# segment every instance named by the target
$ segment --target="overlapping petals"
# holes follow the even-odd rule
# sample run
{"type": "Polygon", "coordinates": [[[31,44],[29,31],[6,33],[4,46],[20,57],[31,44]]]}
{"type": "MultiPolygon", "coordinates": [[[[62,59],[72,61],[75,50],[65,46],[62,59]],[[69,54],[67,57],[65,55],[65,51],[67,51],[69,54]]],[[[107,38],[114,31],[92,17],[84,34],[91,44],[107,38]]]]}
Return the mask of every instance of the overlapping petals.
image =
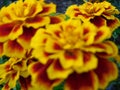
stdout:
{"type": "Polygon", "coordinates": [[[105,10],[103,13],[103,16],[108,19],[114,19],[115,18],[114,15],[116,14],[120,14],[119,10],[118,9],[117,10],[115,6],[111,5],[111,3],[104,1],[105,2],[101,2],[101,6],[102,4],[105,10]]]}
{"type": "MultiPolygon", "coordinates": [[[[118,54],[118,50],[116,45],[112,42],[110,41],[106,41],[110,36],[111,33],[109,28],[104,26],[100,28],[97,27],[93,24],[89,22],[81,23],[80,20],[74,20],[70,19],[70,20],[62,22],[62,23],[54,25],[49,25],[46,29],[42,29],[38,30],[32,40],[31,46],[33,47],[33,56],[40,60],[38,61],[44,65],[45,65],[52,60],[52,62],[46,70],[47,72],[48,78],[51,80],[59,79],[63,79],[63,80],[67,78],[68,80],[67,82],[72,86],[66,87],[64,88],[67,90],[84,90],[84,89],[88,90],[92,89],[93,90],[97,90],[98,88],[102,88],[99,86],[103,83],[99,82],[99,78],[98,76],[102,74],[97,75],[94,70],[99,68],[99,62],[103,62],[99,59],[105,60],[109,63],[111,64],[112,63],[111,67],[113,68],[115,72],[112,78],[107,81],[104,82],[104,88],[108,85],[108,82],[116,78],[118,74],[117,73],[117,68],[114,64],[113,62],[109,62],[107,58],[115,56],[118,54]],[[69,76],[71,79],[74,78],[80,78],[84,83],[78,83],[78,87],[77,85],[76,87],[71,85],[72,81],[75,83],[75,81],[71,80],[69,82],[69,76]],[[81,78],[89,77],[90,85],[89,83],[85,84],[88,81],[81,78]]],[[[109,66],[103,65],[105,68],[109,68],[109,66]]],[[[111,75],[111,72],[106,75],[107,76],[111,75]]],[[[108,78],[103,76],[103,80],[108,78]]],[[[34,76],[31,77],[34,78],[34,76]]],[[[103,73],[105,72],[100,72],[103,73]]]]}
{"type": "Polygon", "coordinates": [[[31,85],[33,86],[34,90],[40,90],[38,89],[43,90],[53,90],[53,87],[59,84],[60,84],[61,80],[59,79],[50,80],[47,75],[46,68],[47,70],[47,68],[51,63],[51,61],[49,62],[45,65],[41,64],[40,62],[32,63],[29,67],[29,71],[32,77],[31,80],[32,80],[31,84],[32,83],[31,85]]]}
{"type": "Polygon", "coordinates": [[[66,12],[66,14],[73,18],[78,17],[82,19],[84,22],[84,20],[88,20],[92,18],[94,18],[94,16],[99,16],[103,13],[104,9],[99,3],[94,3],[94,4],[90,2],[88,2],[84,3],[84,4],[79,6],[75,5],[73,5],[69,6],[66,12]]]}
{"type": "Polygon", "coordinates": [[[17,58],[24,57],[25,56],[26,50],[15,40],[11,41],[10,39],[9,41],[5,42],[3,47],[4,53],[2,53],[10,57],[19,57],[17,58]]]}
{"type": "Polygon", "coordinates": [[[102,1],[104,2],[97,2],[99,3],[94,2],[96,3],[87,2],[82,5],[76,6],[78,5],[72,5],[69,7],[68,8],[66,11],[66,14],[72,18],[75,18],[80,19],[85,22],[85,21],[89,20],[93,19],[92,20],[95,25],[97,24],[98,28],[101,24],[103,25],[107,25],[111,30],[112,31],[113,31],[118,27],[120,26],[120,21],[113,15],[118,14],[120,14],[120,12],[112,5],[108,2],[106,1],[102,1]],[[98,22],[100,23],[97,23],[98,22]]]}
{"type": "Polygon", "coordinates": [[[0,10],[0,56],[6,55],[9,59],[5,62],[0,64],[0,84],[4,84],[2,90],[9,90],[15,87],[18,81],[22,90],[53,90],[55,86],[59,85],[61,83],[65,81],[64,90],[96,90],[100,89],[104,90],[112,80],[115,80],[118,76],[118,72],[117,65],[113,62],[108,59],[111,58],[119,58],[118,49],[114,42],[110,41],[111,36],[113,31],[120,25],[120,20],[113,15],[119,14],[119,11],[113,6],[109,3],[105,1],[104,2],[96,3],[87,2],[82,5],[76,6],[78,5],[72,5],[67,9],[66,14],[62,14],[56,13],[56,5],[52,3],[47,3],[43,0],[19,0],[12,3],[8,6],[4,7],[0,10]],[[65,17],[70,17],[69,19],[65,17]]]}
{"type": "Polygon", "coordinates": [[[0,18],[1,16],[1,22],[5,23],[10,22],[16,20],[24,21],[28,18],[30,18],[34,17],[40,13],[42,14],[40,15],[47,15],[51,13],[52,12],[56,12],[55,5],[53,3],[47,4],[40,0],[28,0],[22,1],[24,0],[18,0],[18,1],[11,4],[7,7],[4,7],[2,8],[0,14],[1,12],[0,18]]]}
{"type": "Polygon", "coordinates": [[[87,20],[89,20],[95,17],[96,16],[102,16],[100,15],[107,17],[107,19],[114,19],[114,17],[115,19],[114,14],[119,14],[119,11],[112,5],[108,2],[106,1],[102,2],[95,3],[87,2],[82,5],[76,6],[78,5],[72,5],[69,7],[68,8],[66,12],[66,14],[73,18],[77,17],[82,19],[84,22],[85,18],[87,20]]]}
{"type": "Polygon", "coordinates": [[[117,78],[118,74],[117,72],[118,72],[116,65],[112,62],[108,60],[102,59],[102,58],[100,59],[99,57],[98,63],[98,67],[96,69],[85,73],[79,74],[75,72],[68,77],[66,81],[65,88],[65,90],[98,90],[98,87],[103,90],[109,83],[109,81],[113,80],[113,79],[117,78]]]}
{"type": "Polygon", "coordinates": [[[46,3],[42,0],[19,0],[15,2],[14,2],[8,6],[7,7],[3,7],[0,11],[0,42],[2,43],[1,46],[1,55],[3,55],[3,54],[10,57],[17,57],[19,58],[24,57],[25,52],[29,49],[30,49],[30,45],[31,39],[34,35],[37,30],[37,29],[45,27],[47,24],[52,23],[60,23],[61,21],[61,19],[58,19],[58,17],[50,17],[49,13],[55,13],[56,11],[56,5],[52,3],[46,3]],[[53,20],[54,18],[54,22],[53,20]],[[56,22],[55,21],[56,19],[56,22]],[[5,45],[2,45],[3,44],[5,45]]]}
{"type": "Polygon", "coordinates": [[[98,62],[98,66],[94,71],[96,74],[99,80],[99,86],[102,90],[103,89],[108,85],[111,80],[113,80],[118,77],[118,71],[117,67],[114,62],[112,62],[106,59],[100,58],[99,58],[98,62]]]}
{"type": "Polygon", "coordinates": [[[17,80],[18,80],[20,75],[24,77],[26,77],[30,74],[27,73],[26,61],[24,60],[14,58],[10,58],[8,61],[3,64],[0,64],[0,69],[1,67],[0,72],[0,84],[3,84],[4,82],[5,86],[4,85],[3,90],[10,90],[10,89],[15,87],[16,85],[17,80]],[[26,74],[23,74],[24,73],[26,74]]]}

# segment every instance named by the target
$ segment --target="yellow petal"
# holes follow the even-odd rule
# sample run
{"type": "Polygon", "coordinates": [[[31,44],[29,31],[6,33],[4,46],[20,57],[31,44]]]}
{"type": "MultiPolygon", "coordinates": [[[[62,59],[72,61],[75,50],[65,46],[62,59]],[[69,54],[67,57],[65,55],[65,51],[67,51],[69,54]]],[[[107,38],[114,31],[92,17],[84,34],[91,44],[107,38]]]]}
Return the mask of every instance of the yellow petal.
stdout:
{"type": "Polygon", "coordinates": [[[41,12],[40,13],[41,16],[48,15],[52,13],[55,13],[56,11],[56,5],[52,3],[48,3],[50,4],[45,4],[41,7],[43,8],[41,12]]]}
{"type": "Polygon", "coordinates": [[[47,71],[48,77],[52,80],[59,78],[60,79],[66,79],[70,73],[74,72],[73,71],[72,69],[64,69],[61,65],[59,61],[60,60],[56,60],[48,67],[47,71]]]}
{"type": "Polygon", "coordinates": [[[20,58],[25,56],[25,54],[26,50],[17,42],[15,41],[17,40],[12,41],[10,40],[4,43],[4,54],[7,56],[12,57],[16,57],[20,58]]]}
{"type": "Polygon", "coordinates": [[[25,24],[25,26],[30,27],[36,28],[36,29],[40,27],[44,26],[50,23],[50,21],[49,17],[45,16],[47,17],[43,17],[39,15],[35,16],[36,17],[26,19],[25,24]]]}
{"type": "Polygon", "coordinates": [[[31,40],[35,33],[36,33],[36,29],[32,28],[33,27],[27,28],[28,27],[23,27],[23,31],[22,35],[21,35],[17,38],[17,42],[24,48],[27,49],[31,48],[30,47],[31,40]]]}
{"type": "Polygon", "coordinates": [[[97,58],[92,54],[90,53],[84,52],[83,55],[83,66],[79,67],[75,67],[75,71],[78,73],[80,73],[87,72],[96,68],[97,68],[98,62],[97,58]]]}

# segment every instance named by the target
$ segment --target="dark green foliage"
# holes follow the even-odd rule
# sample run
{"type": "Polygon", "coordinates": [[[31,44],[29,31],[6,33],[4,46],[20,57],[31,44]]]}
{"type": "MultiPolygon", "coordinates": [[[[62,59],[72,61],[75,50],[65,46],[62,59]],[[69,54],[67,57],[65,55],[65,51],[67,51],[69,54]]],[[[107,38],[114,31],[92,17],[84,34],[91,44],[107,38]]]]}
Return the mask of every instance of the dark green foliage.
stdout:
{"type": "Polygon", "coordinates": [[[62,82],[61,84],[53,88],[55,89],[52,90],[64,90],[64,83],[66,82],[62,82]]]}
{"type": "Polygon", "coordinates": [[[9,58],[5,56],[2,56],[0,59],[0,64],[5,63],[9,58]]]}
{"type": "Polygon", "coordinates": [[[17,82],[16,87],[11,90],[21,90],[19,82],[17,82]]]}

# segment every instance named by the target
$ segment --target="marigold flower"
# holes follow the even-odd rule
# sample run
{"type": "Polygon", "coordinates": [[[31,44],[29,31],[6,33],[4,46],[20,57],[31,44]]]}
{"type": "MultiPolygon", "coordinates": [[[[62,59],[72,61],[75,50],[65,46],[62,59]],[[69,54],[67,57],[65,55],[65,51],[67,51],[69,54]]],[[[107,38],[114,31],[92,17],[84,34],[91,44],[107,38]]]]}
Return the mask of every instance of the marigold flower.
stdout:
{"type": "Polygon", "coordinates": [[[55,4],[52,3],[48,4],[40,0],[28,0],[22,1],[24,0],[19,0],[15,2],[10,4],[9,6],[5,7],[2,8],[0,12],[1,13],[0,17],[2,18],[0,19],[2,23],[7,23],[15,20],[15,21],[17,20],[24,21],[28,18],[30,18],[34,17],[39,14],[40,15],[42,16],[47,15],[51,13],[56,12],[56,8],[55,4]]]}
{"type": "MultiPolygon", "coordinates": [[[[87,22],[81,23],[80,20],[74,20],[70,19],[70,20],[62,22],[62,23],[54,25],[49,25],[51,26],[46,27],[46,29],[41,29],[37,31],[35,35],[32,39],[31,45],[33,48],[33,56],[40,60],[38,61],[44,65],[45,65],[50,61],[52,60],[52,63],[50,64],[46,70],[48,77],[49,80],[63,79],[68,79],[67,84],[69,87],[65,87],[65,90],[82,90],[82,88],[86,88],[83,90],[90,90],[87,88],[94,88],[94,90],[96,90],[99,88],[105,88],[111,80],[115,79],[117,77],[118,73],[116,65],[112,62],[108,61],[108,58],[111,57],[115,56],[118,54],[118,50],[116,45],[112,42],[106,40],[110,34],[110,30],[109,28],[104,26],[105,27],[98,28],[93,24],[89,22],[87,22]],[[69,77],[72,75],[76,77],[77,74],[77,78],[81,78],[83,73],[84,75],[85,73],[85,77],[89,77],[88,79],[90,80],[91,84],[86,84],[82,86],[77,85],[77,87],[72,87],[71,82],[73,81],[74,84],[75,80],[69,81],[69,77]],[[97,71],[100,67],[100,70],[104,68],[102,67],[106,68],[106,72],[99,71],[102,73],[98,73],[97,71]],[[110,69],[109,70],[110,67],[115,71],[113,75],[110,69]],[[111,79],[107,80],[105,80],[109,77],[111,79]],[[99,77],[101,75],[104,77],[99,77]],[[97,82],[99,84],[96,86],[97,82]],[[103,67],[100,66],[103,64],[103,67]],[[101,81],[98,80],[101,79],[101,81]]],[[[38,69],[38,73],[36,70],[36,74],[32,71],[30,71],[33,79],[34,78],[35,81],[33,82],[37,82],[36,79],[40,74],[38,69]]],[[[36,65],[34,65],[30,67],[34,70],[34,66],[36,65]]],[[[39,87],[40,83],[38,83],[39,87]]],[[[41,79],[40,82],[42,82],[41,79]]],[[[87,82],[86,79],[85,82],[87,82]]]]}
{"type": "Polygon", "coordinates": [[[26,64],[27,60],[25,60],[14,58],[10,58],[8,61],[2,64],[0,64],[0,69],[1,67],[0,72],[0,84],[6,83],[5,84],[2,90],[10,90],[10,89],[15,87],[16,85],[16,83],[20,76],[27,77],[29,76],[27,75],[29,75],[27,71],[27,67],[26,64]]]}
{"type": "Polygon", "coordinates": [[[73,5],[69,6],[67,10],[66,9],[66,14],[72,18],[76,18],[80,19],[85,22],[87,20],[92,20],[92,23],[99,25],[107,25],[111,30],[111,31],[115,30],[119,25],[120,27],[120,23],[119,19],[114,16],[116,14],[120,14],[120,12],[112,5],[108,2],[106,1],[102,2],[97,2],[99,3],[94,2],[96,3],[87,2],[82,5],[76,6],[78,5],[73,5]]]}
{"type": "MultiPolygon", "coordinates": [[[[56,11],[56,5],[52,3],[47,4],[42,0],[19,0],[17,1],[12,3],[8,6],[7,7],[3,7],[0,11],[0,38],[1,46],[0,44],[1,52],[1,56],[4,55],[11,57],[15,57],[14,56],[19,58],[24,57],[25,52],[29,49],[30,49],[30,45],[31,39],[34,35],[38,28],[40,28],[44,27],[48,24],[52,22],[53,23],[53,21],[52,16],[51,18],[49,14],[51,13],[55,13],[56,11]]],[[[60,17],[56,17],[54,21],[57,20],[55,21],[59,20],[59,22],[54,22],[54,23],[58,23],[61,22],[59,18],[60,17]]]]}

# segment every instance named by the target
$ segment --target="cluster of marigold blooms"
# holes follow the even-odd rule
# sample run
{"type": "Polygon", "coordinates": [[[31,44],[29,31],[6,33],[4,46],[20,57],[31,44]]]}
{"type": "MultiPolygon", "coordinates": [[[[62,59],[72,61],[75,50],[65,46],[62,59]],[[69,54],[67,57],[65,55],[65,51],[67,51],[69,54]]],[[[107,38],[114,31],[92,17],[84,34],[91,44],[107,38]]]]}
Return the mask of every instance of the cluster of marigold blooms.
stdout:
{"type": "Polygon", "coordinates": [[[109,40],[111,37],[113,32],[116,28],[120,26],[119,19],[114,14],[119,14],[119,10],[118,10],[112,5],[106,1],[96,3],[86,2],[81,5],[73,5],[69,6],[64,14],[51,15],[51,13],[56,13],[56,5],[52,3],[47,3],[43,0],[19,0],[12,3],[8,6],[1,8],[0,13],[0,54],[1,58],[4,55],[10,58],[4,63],[0,64],[0,84],[4,84],[2,90],[9,90],[15,87],[17,82],[19,82],[22,90],[53,90],[53,88],[63,82],[65,82],[64,86],[64,90],[92,90],[105,89],[108,85],[110,81],[115,80],[118,76],[118,70],[117,65],[113,62],[108,59],[113,58],[118,55],[118,48],[115,43],[109,40]],[[66,19],[66,16],[69,16],[69,19],[66,19]]]}

